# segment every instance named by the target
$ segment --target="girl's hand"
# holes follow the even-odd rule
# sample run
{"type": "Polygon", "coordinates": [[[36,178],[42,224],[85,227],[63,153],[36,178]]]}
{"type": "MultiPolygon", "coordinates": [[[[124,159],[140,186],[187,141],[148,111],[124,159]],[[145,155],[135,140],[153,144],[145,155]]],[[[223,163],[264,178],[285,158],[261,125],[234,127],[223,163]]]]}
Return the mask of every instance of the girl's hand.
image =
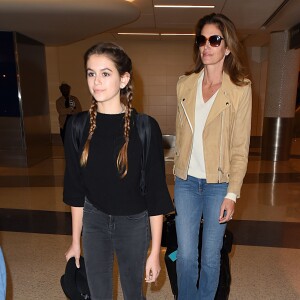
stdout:
{"type": "Polygon", "coordinates": [[[79,259],[80,261],[80,256],[81,252],[80,245],[76,245],[72,243],[71,245],[65,254],[66,260],[67,262],[71,257],[75,257],[75,263],[77,268],[80,268],[80,264],[79,259]]]}
{"type": "Polygon", "coordinates": [[[155,255],[151,253],[147,260],[146,265],[146,276],[145,280],[148,284],[149,283],[155,282],[158,277],[161,270],[159,255],[155,255]]]}

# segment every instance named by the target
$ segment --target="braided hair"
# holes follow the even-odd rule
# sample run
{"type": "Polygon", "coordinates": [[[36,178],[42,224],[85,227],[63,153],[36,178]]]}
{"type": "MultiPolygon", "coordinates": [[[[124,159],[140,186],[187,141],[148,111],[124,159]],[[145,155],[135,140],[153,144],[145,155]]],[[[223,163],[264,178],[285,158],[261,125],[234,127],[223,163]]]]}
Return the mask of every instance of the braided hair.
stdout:
{"type": "MultiPolygon", "coordinates": [[[[120,76],[124,75],[126,72],[130,74],[130,79],[128,83],[125,87],[120,89],[120,100],[123,105],[125,109],[124,124],[124,143],[119,152],[117,158],[116,164],[121,178],[125,177],[128,171],[128,161],[127,152],[129,141],[130,126],[130,122],[132,111],[133,88],[131,79],[132,77],[132,65],[131,60],[125,52],[121,47],[115,44],[111,43],[100,43],[93,46],[87,50],[84,56],[84,63],[86,68],[88,60],[92,55],[104,55],[113,61],[120,76]]],[[[89,151],[90,142],[96,127],[97,103],[93,97],[91,106],[89,110],[90,116],[90,125],[88,137],[83,150],[80,161],[81,166],[85,166],[87,163],[89,151]]]]}

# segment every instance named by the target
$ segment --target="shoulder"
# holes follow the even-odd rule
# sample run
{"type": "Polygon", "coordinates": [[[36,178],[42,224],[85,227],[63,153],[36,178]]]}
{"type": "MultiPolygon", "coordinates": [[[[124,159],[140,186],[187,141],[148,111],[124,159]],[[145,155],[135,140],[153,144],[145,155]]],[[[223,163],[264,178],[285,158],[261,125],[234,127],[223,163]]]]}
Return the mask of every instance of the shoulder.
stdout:
{"type": "Polygon", "coordinates": [[[79,125],[85,124],[88,119],[89,113],[89,111],[82,111],[75,114],[71,115],[69,120],[68,123],[72,124],[72,127],[77,126],[81,126],[79,125]]]}
{"type": "Polygon", "coordinates": [[[249,90],[250,88],[251,90],[251,82],[249,79],[245,78],[242,85],[238,85],[232,82],[229,76],[229,75],[224,72],[223,76],[222,89],[226,91],[226,92],[230,94],[230,92],[235,93],[233,94],[239,93],[237,94],[242,94],[249,90]]]}
{"type": "Polygon", "coordinates": [[[201,73],[193,73],[189,75],[181,75],[178,80],[178,83],[177,84],[187,83],[190,82],[194,82],[194,80],[198,80],[199,74],[201,73]]]}
{"type": "Polygon", "coordinates": [[[62,97],[60,97],[56,100],[56,104],[57,103],[64,101],[63,102],[65,101],[64,97],[60,96],[62,97]]]}
{"type": "Polygon", "coordinates": [[[79,100],[76,96],[72,95],[70,95],[71,98],[76,101],[80,101],[79,100]]]}
{"type": "Polygon", "coordinates": [[[156,119],[149,115],[141,113],[136,113],[136,118],[146,118],[148,123],[151,127],[151,135],[157,135],[155,134],[161,135],[161,130],[159,125],[156,119]]]}

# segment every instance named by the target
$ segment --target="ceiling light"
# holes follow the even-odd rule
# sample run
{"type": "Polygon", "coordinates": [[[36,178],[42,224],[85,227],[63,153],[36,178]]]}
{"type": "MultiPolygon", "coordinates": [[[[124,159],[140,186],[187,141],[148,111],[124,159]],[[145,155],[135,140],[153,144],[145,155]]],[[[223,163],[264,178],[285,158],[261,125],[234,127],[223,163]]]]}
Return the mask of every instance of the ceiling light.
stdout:
{"type": "Polygon", "coordinates": [[[161,36],[193,36],[196,34],[192,33],[161,33],[161,36]]]}
{"type": "Polygon", "coordinates": [[[149,35],[157,36],[160,34],[158,33],[128,33],[130,32],[126,33],[127,32],[123,33],[116,33],[119,35],[148,35],[151,36],[149,35]]]}
{"type": "Polygon", "coordinates": [[[202,5],[154,5],[155,8],[215,8],[215,6],[211,5],[204,6],[202,5]]]}

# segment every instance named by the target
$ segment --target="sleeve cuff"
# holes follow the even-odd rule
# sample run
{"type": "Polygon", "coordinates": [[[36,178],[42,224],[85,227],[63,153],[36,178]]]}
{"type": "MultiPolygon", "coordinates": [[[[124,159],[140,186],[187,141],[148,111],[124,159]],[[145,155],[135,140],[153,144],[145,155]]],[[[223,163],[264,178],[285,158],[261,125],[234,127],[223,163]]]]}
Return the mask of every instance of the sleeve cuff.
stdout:
{"type": "Polygon", "coordinates": [[[224,197],[231,200],[235,202],[236,204],[237,195],[234,193],[226,193],[228,194],[224,197]]]}

